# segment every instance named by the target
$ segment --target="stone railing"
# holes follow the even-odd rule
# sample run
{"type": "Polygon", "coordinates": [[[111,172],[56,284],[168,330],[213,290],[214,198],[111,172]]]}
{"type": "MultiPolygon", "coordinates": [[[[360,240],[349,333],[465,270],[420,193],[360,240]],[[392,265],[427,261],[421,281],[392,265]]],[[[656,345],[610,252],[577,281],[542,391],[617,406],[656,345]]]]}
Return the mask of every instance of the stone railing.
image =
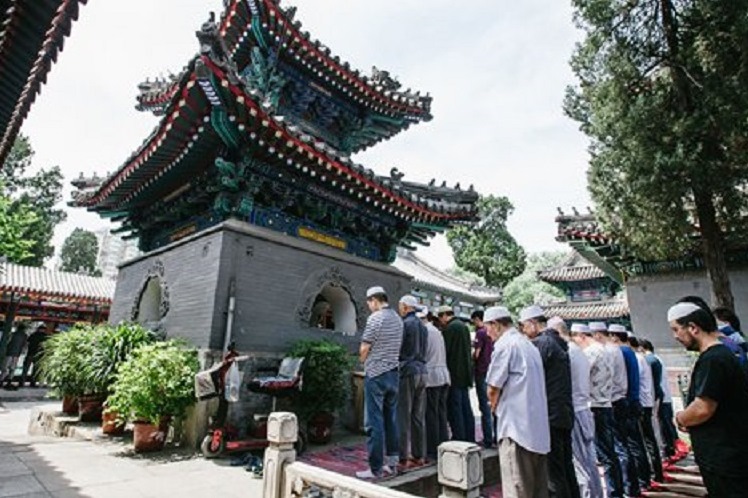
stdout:
{"type": "MultiPolygon", "coordinates": [[[[269,445],[265,452],[264,469],[263,498],[414,498],[414,496],[369,482],[345,476],[303,463],[295,461],[296,453],[293,445],[297,441],[298,423],[295,414],[283,412],[275,412],[270,415],[267,434],[269,445]]],[[[476,444],[457,442],[446,442],[439,447],[438,479],[442,487],[441,498],[477,498],[480,493],[480,487],[483,483],[483,468],[480,449],[476,444]]]]}

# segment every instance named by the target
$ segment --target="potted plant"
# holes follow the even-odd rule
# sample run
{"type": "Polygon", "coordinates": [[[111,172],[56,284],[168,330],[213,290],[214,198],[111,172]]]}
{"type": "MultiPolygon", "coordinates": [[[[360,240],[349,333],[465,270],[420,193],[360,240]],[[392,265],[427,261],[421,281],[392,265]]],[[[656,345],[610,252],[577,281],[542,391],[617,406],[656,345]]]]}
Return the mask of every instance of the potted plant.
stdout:
{"type": "Polygon", "coordinates": [[[187,408],[194,403],[194,377],[199,368],[196,350],[176,341],[169,341],[144,345],[133,351],[132,355],[118,367],[115,381],[111,388],[112,392],[107,401],[108,409],[116,412],[124,419],[134,420],[134,445],[137,452],[157,451],[163,448],[169,423],[173,417],[183,417],[187,408]]]}
{"type": "Polygon", "coordinates": [[[307,424],[308,435],[309,441],[318,444],[328,443],[331,438],[335,412],[345,405],[347,397],[348,376],[353,365],[352,359],[348,351],[337,343],[327,340],[304,340],[295,344],[289,355],[295,357],[304,357],[305,361],[303,377],[303,386],[300,392],[295,398],[295,410],[299,418],[307,424]]]}
{"type": "Polygon", "coordinates": [[[86,390],[85,365],[87,360],[91,353],[92,334],[90,327],[76,326],[71,330],[53,335],[45,342],[44,351],[40,361],[40,379],[57,392],[63,399],[63,413],[74,415],[78,413],[78,405],[77,398],[85,394],[86,390]]]}
{"type": "Polygon", "coordinates": [[[124,425],[116,423],[117,415],[108,410],[102,414],[105,397],[115,380],[115,376],[118,366],[126,360],[134,350],[143,345],[153,342],[155,338],[152,332],[137,324],[123,322],[115,326],[104,324],[95,326],[92,331],[91,355],[84,366],[85,390],[91,394],[79,398],[81,420],[101,420],[103,433],[114,434],[124,431],[124,425]]]}

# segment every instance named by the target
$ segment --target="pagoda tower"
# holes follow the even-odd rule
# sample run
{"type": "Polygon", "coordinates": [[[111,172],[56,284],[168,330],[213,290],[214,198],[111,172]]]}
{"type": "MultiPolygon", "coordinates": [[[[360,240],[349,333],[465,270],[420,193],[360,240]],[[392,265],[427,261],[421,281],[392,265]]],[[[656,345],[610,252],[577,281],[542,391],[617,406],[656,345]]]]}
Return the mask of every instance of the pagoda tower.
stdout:
{"type": "Polygon", "coordinates": [[[475,222],[477,192],[433,180],[428,185],[407,181],[395,167],[385,176],[353,161],[350,156],[431,118],[431,97],[404,87],[386,71],[374,67],[369,75],[352,68],[302,28],[293,8],[284,8],[275,0],[226,0],[223,15],[210,18],[197,33],[199,52],[178,74],[141,83],[136,109],[161,117],[155,129],[116,172],[104,178],[77,178],[72,204],[120,223],[116,231],[137,239],[144,255],[121,266],[110,320],[130,319],[151,325],[169,336],[184,336],[199,347],[216,351],[232,340],[241,351],[282,353],[296,340],[313,336],[332,336],[354,348],[366,318],[365,289],[372,285],[383,285],[394,300],[410,288],[407,275],[390,266],[399,247],[412,249],[454,224],[475,222]]]}

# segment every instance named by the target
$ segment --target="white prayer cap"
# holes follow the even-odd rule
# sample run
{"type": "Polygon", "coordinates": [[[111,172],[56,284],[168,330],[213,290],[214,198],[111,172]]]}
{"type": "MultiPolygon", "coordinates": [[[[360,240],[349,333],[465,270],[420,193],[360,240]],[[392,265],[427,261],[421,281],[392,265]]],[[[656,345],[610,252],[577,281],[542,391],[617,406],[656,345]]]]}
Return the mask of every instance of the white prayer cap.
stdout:
{"type": "Polygon", "coordinates": [[[528,320],[544,316],[544,311],[540,306],[536,305],[532,305],[523,309],[520,313],[519,321],[524,322],[528,320]]]}
{"type": "Polygon", "coordinates": [[[687,302],[681,302],[673,306],[668,310],[667,317],[668,322],[675,320],[680,319],[702,309],[697,305],[693,303],[687,302]]]}
{"type": "Polygon", "coordinates": [[[608,327],[608,332],[613,333],[621,333],[625,334],[627,332],[625,327],[623,325],[617,324],[610,324],[608,327]]]}
{"type": "Polygon", "coordinates": [[[454,310],[452,306],[447,305],[443,305],[438,307],[436,311],[437,315],[437,316],[442,314],[449,313],[454,313],[454,310]]]}
{"type": "Polygon", "coordinates": [[[557,329],[557,327],[566,327],[566,323],[565,322],[562,318],[558,316],[555,316],[549,319],[547,324],[549,328],[553,329],[557,329]]]}
{"type": "Polygon", "coordinates": [[[406,295],[402,297],[401,298],[399,302],[404,305],[409,307],[414,308],[418,307],[418,299],[415,297],[411,295],[406,295]]]}
{"type": "Polygon", "coordinates": [[[607,325],[603,322],[590,322],[588,325],[589,329],[593,332],[603,332],[607,331],[607,325]]]}
{"type": "Polygon", "coordinates": [[[421,306],[416,313],[417,318],[424,318],[428,316],[429,310],[427,306],[421,306]]]}
{"type": "Polygon", "coordinates": [[[386,295],[386,292],[383,287],[379,286],[376,286],[369,288],[366,293],[366,295],[367,299],[379,294],[386,295]]]}
{"type": "Polygon", "coordinates": [[[579,323],[574,323],[571,327],[571,331],[572,333],[576,333],[589,334],[590,332],[590,327],[586,325],[579,323]]]}
{"type": "Polygon", "coordinates": [[[510,313],[506,307],[500,306],[490,307],[484,311],[484,322],[494,322],[500,319],[510,318],[510,313]]]}

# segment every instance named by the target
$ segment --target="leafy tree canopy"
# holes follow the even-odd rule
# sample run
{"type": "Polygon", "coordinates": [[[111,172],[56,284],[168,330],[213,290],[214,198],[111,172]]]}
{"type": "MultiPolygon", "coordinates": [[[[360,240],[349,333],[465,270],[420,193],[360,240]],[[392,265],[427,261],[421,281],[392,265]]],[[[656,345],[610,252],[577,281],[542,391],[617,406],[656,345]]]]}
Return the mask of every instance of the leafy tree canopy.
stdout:
{"type": "Polygon", "coordinates": [[[576,24],[587,34],[575,51],[570,63],[580,83],[567,91],[565,110],[591,139],[589,187],[605,229],[642,259],[671,259],[700,248],[713,284],[714,299],[724,305],[733,305],[724,253],[724,235],[743,233],[746,199],[744,189],[748,175],[748,44],[748,0],[660,0],[640,3],[626,0],[573,0],[576,24]]]}
{"type": "Polygon", "coordinates": [[[33,150],[27,138],[19,135],[7,159],[0,167],[0,182],[3,186],[0,192],[10,198],[10,211],[18,214],[29,211],[35,214],[35,221],[26,225],[22,233],[23,239],[31,244],[26,253],[9,258],[12,262],[33,266],[43,266],[45,259],[54,255],[54,248],[51,243],[55,227],[66,219],[66,213],[56,207],[62,199],[62,174],[58,166],[47,169],[42,169],[32,175],[28,173],[33,155],[33,150]]]}
{"type": "Polygon", "coordinates": [[[99,245],[98,240],[93,232],[87,231],[77,227],[67,238],[64,242],[60,253],[61,263],[61,270],[69,272],[80,273],[93,276],[100,276],[101,272],[97,267],[97,257],[99,249],[99,245]]]}
{"type": "Polygon", "coordinates": [[[503,290],[503,304],[516,316],[524,308],[532,304],[546,304],[563,300],[564,296],[563,292],[538,278],[538,273],[557,266],[562,263],[567,256],[565,252],[542,252],[529,254],[527,258],[527,266],[524,272],[512,280],[503,290]]]}
{"type": "Polygon", "coordinates": [[[447,240],[453,251],[457,267],[478,275],[490,286],[502,287],[525,270],[526,262],[526,253],[509,232],[506,225],[508,217],[514,210],[513,205],[506,197],[489,195],[479,199],[478,206],[481,222],[475,226],[459,226],[447,232],[447,240]]]}
{"type": "Polygon", "coordinates": [[[35,213],[29,210],[24,205],[19,209],[13,209],[12,201],[6,196],[0,195],[0,257],[4,257],[11,261],[19,261],[32,256],[32,252],[33,242],[25,238],[25,234],[28,230],[37,220],[35,213]]]}

